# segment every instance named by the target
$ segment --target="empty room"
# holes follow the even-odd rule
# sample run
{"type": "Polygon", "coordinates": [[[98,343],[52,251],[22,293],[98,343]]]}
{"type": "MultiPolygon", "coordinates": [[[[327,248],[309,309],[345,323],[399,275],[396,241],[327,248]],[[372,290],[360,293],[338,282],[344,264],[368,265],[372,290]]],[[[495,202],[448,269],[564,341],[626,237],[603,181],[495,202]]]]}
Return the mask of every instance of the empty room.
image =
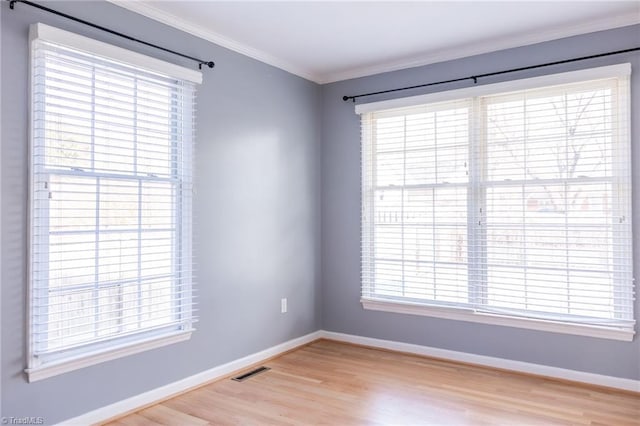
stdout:
{"type": "Polygon", "coordinates": [[[640,271],[640,141],[640,1],[356,1],[0,0],[0,422],[4,425],[319,425],[640,425],[640,304],[634,276],[640,271]]]}

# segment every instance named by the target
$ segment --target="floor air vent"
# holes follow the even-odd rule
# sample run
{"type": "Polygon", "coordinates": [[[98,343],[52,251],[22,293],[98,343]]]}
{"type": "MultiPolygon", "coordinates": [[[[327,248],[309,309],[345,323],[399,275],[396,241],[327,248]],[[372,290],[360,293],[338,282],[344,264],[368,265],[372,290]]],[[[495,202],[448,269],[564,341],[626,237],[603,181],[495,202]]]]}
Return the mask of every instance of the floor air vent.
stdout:
{"type": "Polygon", "coordinates": [[[270,370],[270,368],[262,366],[243,374],[236,377],[232,378],[232,380],[241,382],[246,380],[256,375],[264,372],[270,370]]]}

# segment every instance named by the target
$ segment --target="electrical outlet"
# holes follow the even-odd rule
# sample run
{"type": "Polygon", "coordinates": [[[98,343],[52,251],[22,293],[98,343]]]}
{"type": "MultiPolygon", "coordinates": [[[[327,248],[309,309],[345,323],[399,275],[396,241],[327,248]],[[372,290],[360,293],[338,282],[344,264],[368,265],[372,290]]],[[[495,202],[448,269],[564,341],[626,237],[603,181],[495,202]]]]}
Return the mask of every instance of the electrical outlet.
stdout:
{"type": "Polygon", "coordinates": [[[287,298],[282,298],[281,301],[281,313],[286,313],[287,311],[287,298]]]}

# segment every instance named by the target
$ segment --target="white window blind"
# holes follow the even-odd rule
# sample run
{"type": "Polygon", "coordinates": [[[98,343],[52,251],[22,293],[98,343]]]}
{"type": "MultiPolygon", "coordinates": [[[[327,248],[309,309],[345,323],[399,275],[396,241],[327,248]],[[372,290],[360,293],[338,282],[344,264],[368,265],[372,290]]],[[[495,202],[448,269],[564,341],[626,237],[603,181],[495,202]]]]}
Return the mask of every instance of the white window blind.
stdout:
{"type": "Polygon", "coordinates": [[[35,37],[32,44],[31,228],[30,311],[30,370],[80,355],[191,330],[194,321],[191,211],[195,84],[187,79],[148,71],[100,54],[100,50],[92,52],[68,46],[69,33],[54,29],[65,35],[65,39],[35,37]]]}
{"type": "Polygon", "coordinates": [[[538,77],[530,89],[505,92],[505,85],[484,86],[482,95],[456,98],[434,102],[389,109],[363,106],[362,118],[362,296],[364,307],[429,315],[439,311],[454,313],[444,317],[467,319],[476,316],[481,321],[512,325],[534,324],[530,328],[553,329],[559,324],[574,325],[573,332],[586,335],[585,326],[604,331],[597,336],[630,339],[634,328],[633,301],[629,111],[629,76],[618,68],[615,76],[542,87],[538,77]]]}

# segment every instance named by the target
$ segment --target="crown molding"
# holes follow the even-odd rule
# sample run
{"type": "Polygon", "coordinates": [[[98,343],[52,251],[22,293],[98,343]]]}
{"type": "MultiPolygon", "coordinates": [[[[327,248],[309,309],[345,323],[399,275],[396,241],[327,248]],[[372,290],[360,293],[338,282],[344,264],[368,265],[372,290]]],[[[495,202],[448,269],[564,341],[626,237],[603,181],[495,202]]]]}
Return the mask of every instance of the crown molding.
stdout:
{"type": "Polygon", "coordinates": [[[195,24],[159,9],[145,2],[128,0],[105,0],[113,4],[128,10],[190,34],[264,63],[275,67],[308,80],[318,83],[322,80],[320,76],[308,70],[294,65],[265,52],[247,45],[195,24]]]}
{"type": "Polygon", "coordinates": [[[320,74],[283,60],[261,50],[252,47],[161,10],[146,2],[127,0],[106,0],[111,3],[236,52],[319,84],[324,84],[437,63],[502,50],[535,44],[547,41],[636,24],[640,24],[640,14],[634,12],[615,16],[602,18],[570,26],[559,26],[518,36],[506,36],[473,44],[444,49],[437,52],[408,58],[334,72],[320,74]]]}
{"type": "Polygon", "coordinates": [[[442,62],[503,50],[525,46],[573,36],[633,25],[640,23],[640,14],[634,13],[620,15],[594,20],[571,26],[562,26],[548,29],[530,34],[508,37],[503,37],[463,46],[442,50],[437,52],[408,59],[403,59],[370,66],[359,67],[323,75],[319,83],[324,84],[416,67],[442,62]]]}

